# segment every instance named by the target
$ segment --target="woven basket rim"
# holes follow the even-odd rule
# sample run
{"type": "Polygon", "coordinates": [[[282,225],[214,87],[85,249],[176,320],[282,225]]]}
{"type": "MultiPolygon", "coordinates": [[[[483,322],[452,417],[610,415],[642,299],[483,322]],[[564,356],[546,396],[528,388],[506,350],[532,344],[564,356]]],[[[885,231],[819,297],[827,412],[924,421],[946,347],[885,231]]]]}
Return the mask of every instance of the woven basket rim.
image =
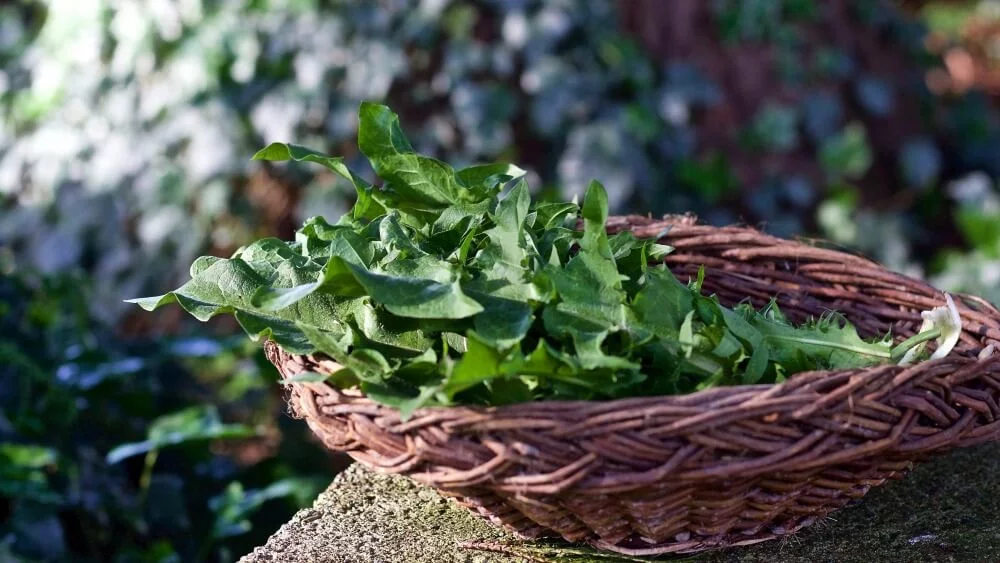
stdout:
{"type": "MultiPolygon", "coordinates": [[[[742,384],[716,387],[683,394],[669,394],[599,399],[547,399],[500,405],[455,404],[427,406],[415,409],[405,421],[396,407],[379,403],[370,398],[357,388],[339,389],[326,382],[287,382],[283,373],[282,384],[309,387],[323,387],[325,394],[336,397],[344,404],[371,405],[385,421],[399,424],[398,431],[406,431],[418,426],[407,424],[407,420],[421,418],[420,426],[429,422],[447,422],[437,415],[445,414],[447,419],[476,415],[492,418],[518,418],[523,414],[538,414],[541,409],[549,417],[578,411],[582,407],[588,407],[588,418],[628,410],[646,408],[693,407],[715,399],[737,398],[744,400],[784,394],[784,390],[800,388],[807,381],[815,398],[820,399],[827,393],[824,388],[833,387],[837,377],[863,380],[870,378],[899,377],[905,380],[905,374],[916,366],[933,371],[969,370],[972,366],[986,368],[1000,363],[1000,351],[987,358],[956,356],[924,361],[912,366],[903,366],[888,364],[864,368],[836,370],[814,370],[796,373],[783,382],[771,384],[742,384]],[[822,380],[827,380],[828,385],[822,385],[822,380]]],[[[270,340],[265,342],[265,352],[271,363],[280,362],[282,353],[289,356],[307,358],[309,362],[330,366],[340,366],[325,354],[296,355],[284,352],[279,345],[270,340]]],[[[796,413],[795,418],[802,418],[818,409],[804,405],[804,409],[796,413]]]]}

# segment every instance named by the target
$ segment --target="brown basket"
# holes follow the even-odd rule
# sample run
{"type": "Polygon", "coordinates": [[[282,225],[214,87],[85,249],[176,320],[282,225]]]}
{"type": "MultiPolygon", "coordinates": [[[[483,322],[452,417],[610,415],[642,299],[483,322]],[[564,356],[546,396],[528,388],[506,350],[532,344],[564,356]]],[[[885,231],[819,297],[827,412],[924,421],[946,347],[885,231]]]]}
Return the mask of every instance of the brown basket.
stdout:
{"type": "MultiPolygon", "coordinates": [[[[955,297],[965,328],[958,345],[946,358],[913,365],[799,374],[783,384],[724,387],[686,395],[626,399],[602,402],[536,402],[494,408],[464,407],[421,409],[403,423],[396,412],[358,394],[311,382],[291,384],[290,406],[331,449],[344,451],[373,470],[409,475],[525,537],[556,536],[631,555],[682,553],[759,542],[792,533],[910,469],[913,462],[948,449],[1000,438],[1000,350],[1000,312],[980,298],[961,295],[955,297]]],[[[671,226],[663,241],[677,248],[665,260],[682,281],[706,266],[705,290],[729,306],[749,298],[759,308],[774,296],[788,317],[799,322],[831,309],[843,312],[867,337],[891,331],[899,340],[913,335],[922,323],[918,312],[944,304],[942,292],[854,255],[772,237],[750,228],[697,226],[688,221],[670,223],[639,217],[612,217],[608,231],[631,229],[640,237],[655,237],[671,226]]],[[[340,366],[323,357],[289,355],[269,341],[266,354],[286,378],[305,370],[329,374],[340,366]]]]}

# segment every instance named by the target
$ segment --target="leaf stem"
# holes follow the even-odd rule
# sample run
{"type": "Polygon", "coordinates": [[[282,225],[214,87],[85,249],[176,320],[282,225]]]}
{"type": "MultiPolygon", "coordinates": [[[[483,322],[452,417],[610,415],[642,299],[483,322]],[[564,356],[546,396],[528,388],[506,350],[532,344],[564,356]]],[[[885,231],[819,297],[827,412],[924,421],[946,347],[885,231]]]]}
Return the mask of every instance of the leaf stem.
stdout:
{"type": "Polygon", "coordinates": [[[717,359],[710,355],[698,352],[693,352],[689,358],[685,358],[688,364],[701,370],[707,375],[714,376],[725,371],[723,366],[717,359]]]}
{"type": "Polygon", "coordinates": [[[892,348],[890,357],[895,364],[911,349],[916,346],[925,342],[939,338],[942,333],[940,328],[934,328],[929,330],[921,332],[911,337],[892,348]]]}
{"type": "Polygon", "coordinates": [[[765,338],[775,340],[781,340],[803,344],[807,344],[844,350],[862,355],[883,358],[887,359],[891,357],[891,353],[880,348],[876,347],[864,347],[821,339],[817,339],[805,337],[790,337],[771,334],[773,335],[766,335],[765,338]]]}
{"type": "Polygon", "coordinates": [[[158,457],[159,451],[156,447],[148,451],[145,457],[143,471],[140,477],[139,484],[140,493],[139,500],[140,507],[145,504],[151,482],[152,473],[158,457]]]}

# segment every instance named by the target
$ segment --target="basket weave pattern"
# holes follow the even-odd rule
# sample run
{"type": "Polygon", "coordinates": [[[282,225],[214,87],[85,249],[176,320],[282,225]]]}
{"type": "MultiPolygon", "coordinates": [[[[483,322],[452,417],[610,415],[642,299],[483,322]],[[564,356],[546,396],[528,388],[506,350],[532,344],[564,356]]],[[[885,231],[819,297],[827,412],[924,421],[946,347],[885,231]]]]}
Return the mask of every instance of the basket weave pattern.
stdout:
{"type": "MultiPolygon", "coordinates": [[[[553,535],[632,555],[690,552],[762,541],[794,532],[890,479],[902,476],[915,462],[945,450],[1000,439],[1000,349],[1000,311],[979,298],[961,295],[955,297],[965,329],[955,350],[945,358],[913,365],[799,374],[782,384],[717,388],[683,396],[647,397],[601,402],[537,402],[493,408],[463,407],[422,409],[403,423],[396,412],[355,393],[312,382],[290,384],[289,405],[331,449],[344,451],[372,469],[408,475],[526,537],[553,535]]],[[[661,241],[677,248],[665,261],[682,282],[706,267],[704,290],[728,306],[748,299],[760,308],[774,297],[788,317],[798,322],[832,309],[843,312],[866,337],[891,332],[899,340],[913,335],[922,323],[919,312],[945,303],[941,291],[851,254],[772,237],[750,228],[697,226],[690,221],[667,222],[632,216],[610,218],[608,232],[630,229],[640,238],[662,236],[661,241]]],[[[330,373],[340,366],[323,356],[292,356],[269,341],[266,354],[286,378],[303,371],[330,373]]]]}

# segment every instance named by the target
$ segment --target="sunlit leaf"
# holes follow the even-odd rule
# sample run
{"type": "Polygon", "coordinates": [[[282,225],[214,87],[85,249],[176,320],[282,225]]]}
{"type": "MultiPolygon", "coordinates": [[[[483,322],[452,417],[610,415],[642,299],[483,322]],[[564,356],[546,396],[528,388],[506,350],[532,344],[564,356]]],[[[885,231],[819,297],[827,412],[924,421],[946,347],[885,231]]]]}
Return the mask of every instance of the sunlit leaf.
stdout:
{"type": "Polygon", "coordinates": [[[206,440],[247,438],[257,435],[257,430],[242,424],[228,424],[222,423],[215,405],[199,405],[157,418],[148,428],[146,441],[118,445],[106,455],[107,463],[114,464],[127,458],[167,447],[206,440]]]}

